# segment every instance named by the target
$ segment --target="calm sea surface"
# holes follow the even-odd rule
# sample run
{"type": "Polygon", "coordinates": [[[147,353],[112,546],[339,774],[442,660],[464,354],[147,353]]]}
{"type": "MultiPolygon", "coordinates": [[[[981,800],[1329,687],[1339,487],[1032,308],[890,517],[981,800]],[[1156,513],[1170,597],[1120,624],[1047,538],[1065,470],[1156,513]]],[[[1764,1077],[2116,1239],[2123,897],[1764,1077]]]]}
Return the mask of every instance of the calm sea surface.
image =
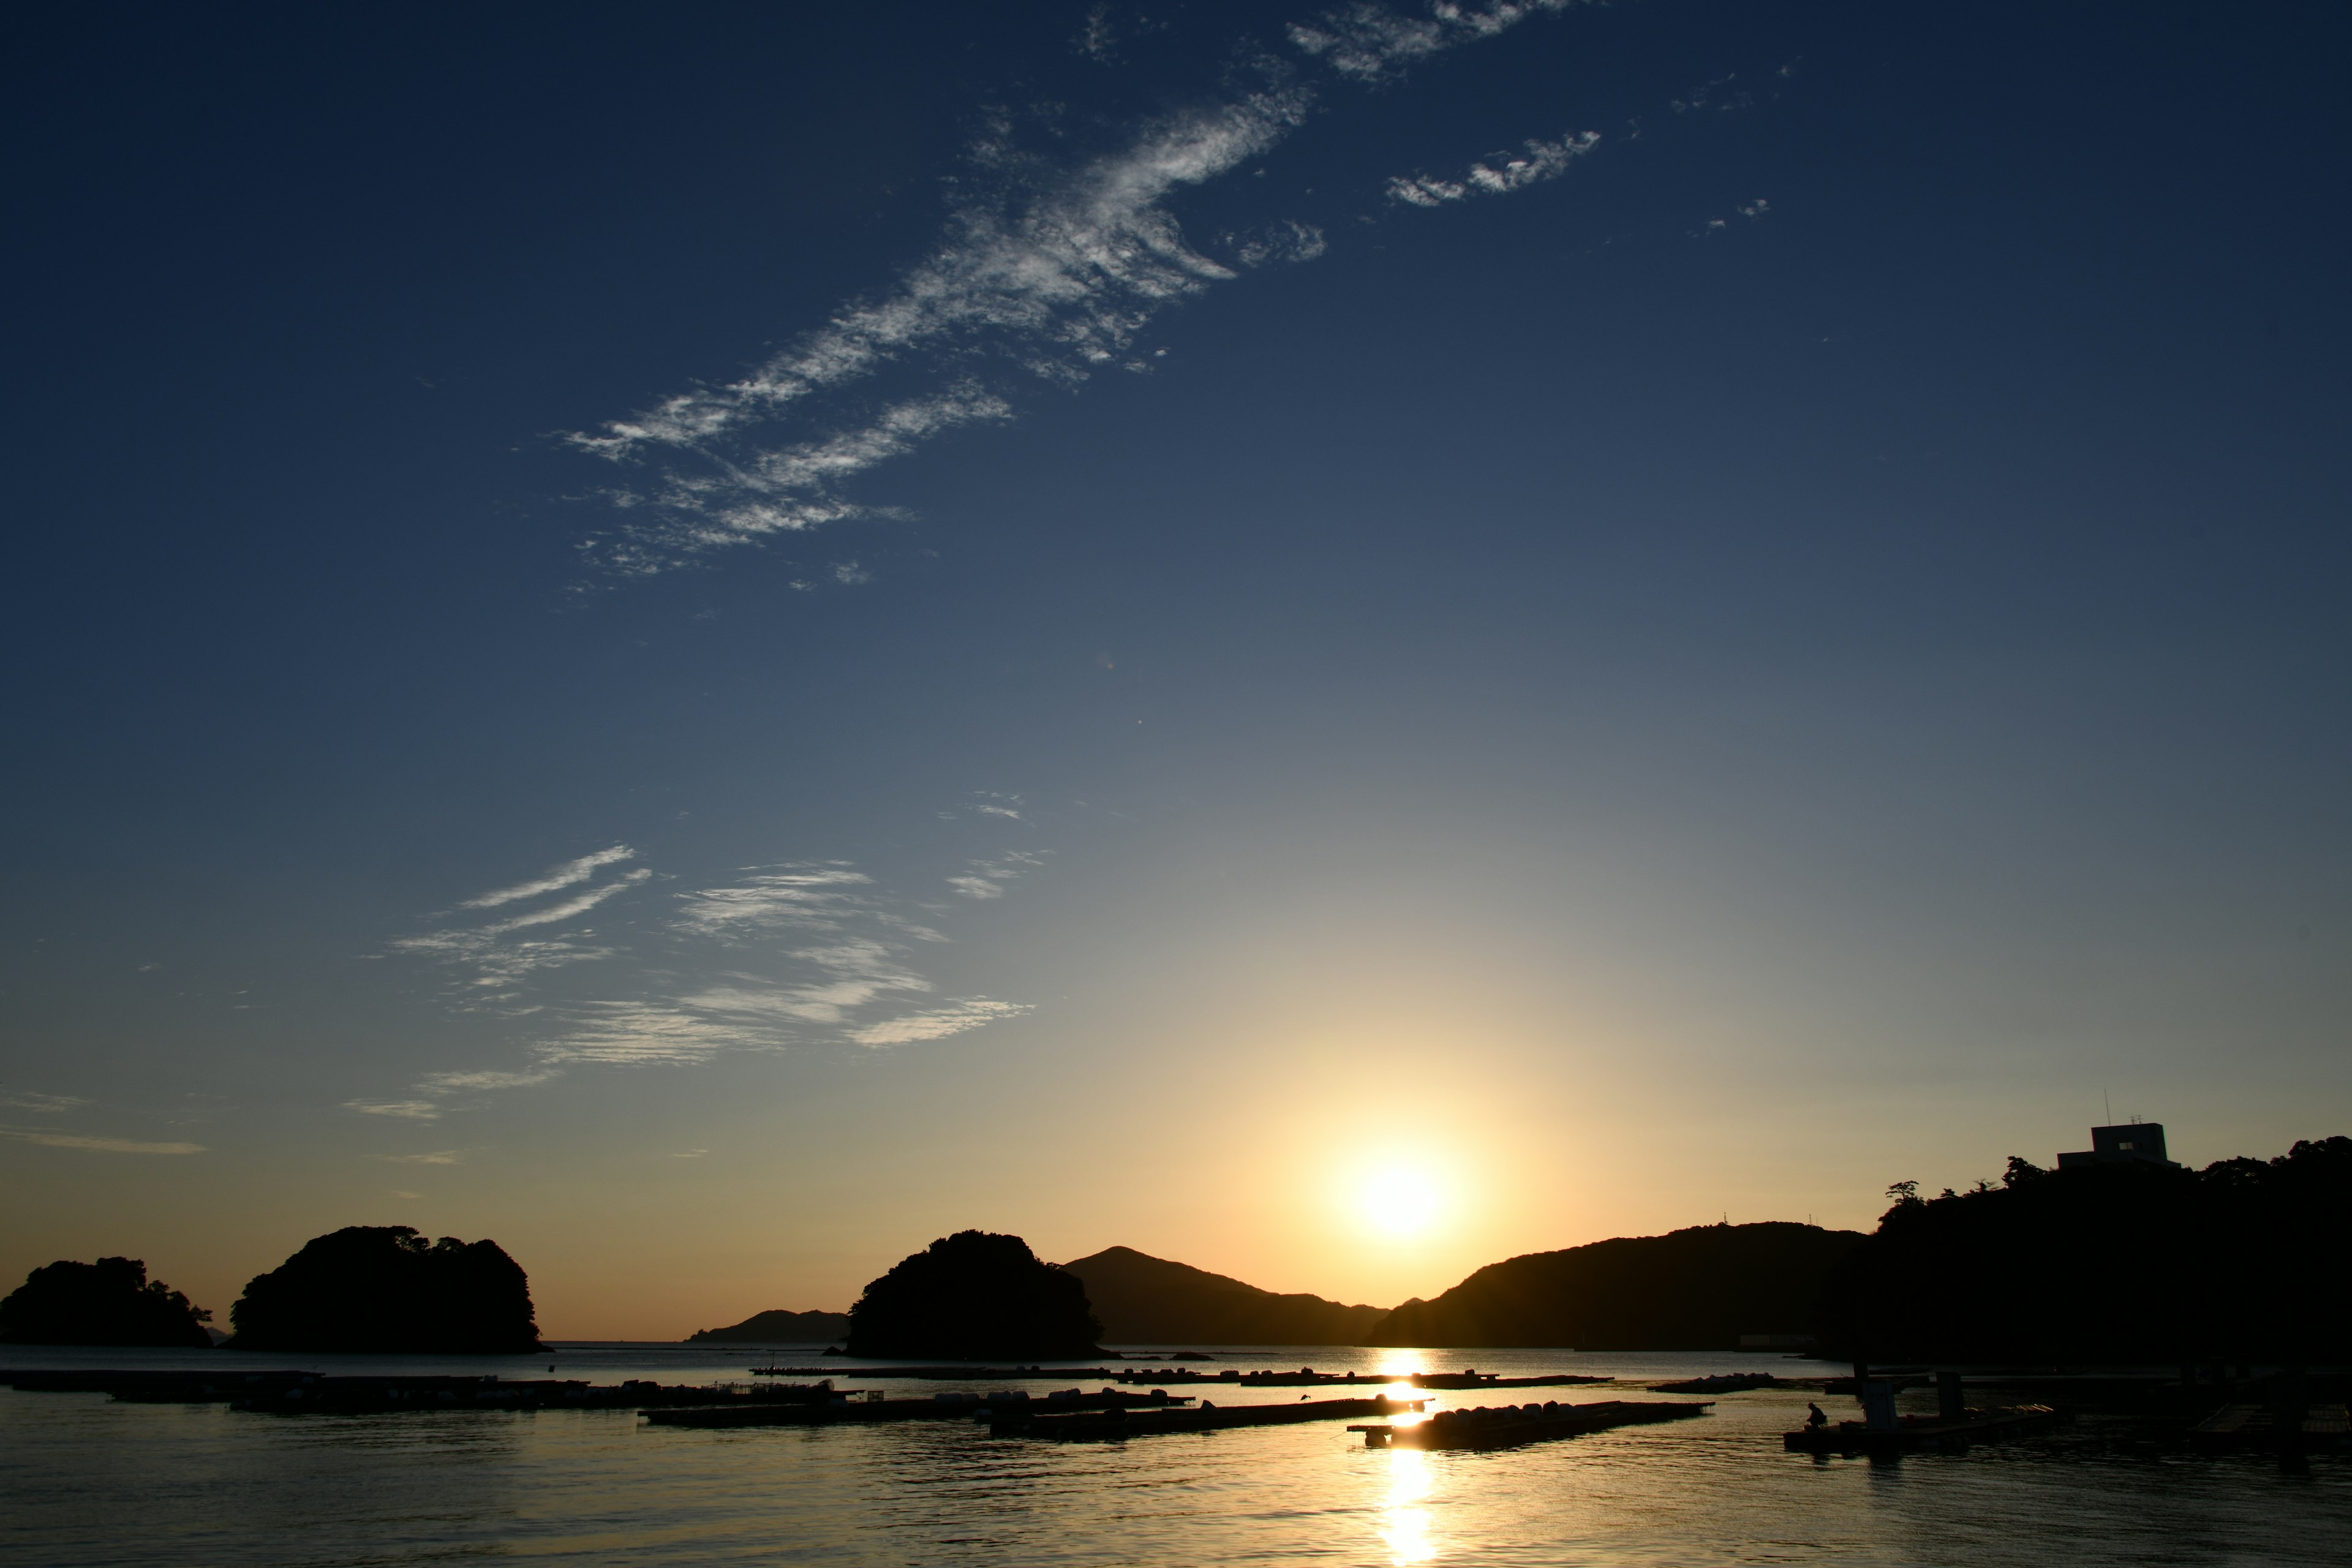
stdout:
{"type": "MultiPolygon", "coordinates": [[[[1292,1562],[1346,1564],[1835,1563],[1863,1564],[2342,1564],[2352,1561],[2352,1456],[2287,1465],[2267,1457],[2193,1458],[2162,1429],[2121,1416],[2085,1416],[2054,1436],[1879,1464],[1783,1454],[1778,1436],[1803,1416],[1804,1394],[1765,1390],[1725,1398],[1703,1419],[1492,1452],[1368,1451],[1338,1422],[1080,1446],[994,1438],[959,1422],[721,1432],[653,1427],[623,1412],[295,1417],[0,1391],[0,1559],[15,1568],[115,1564],[385,1565],[520,1559],[586,1563],[1103,1564],[1292,1562]]],[[[1315,1349],[1240,1359],[1241,1366],[1575,1372],[1639,1378],[1757,1368],[1819,1375],[1819,1365],[1759,1356],[1315,1349]]],[[[323,1372],[465,1372],[545,1377],[549,1360],[245,1356],[0,1348],[7,1365],[297,1365],[323,1372]]],[[[564,1347],[553,1359],[564,1376],[741,1382],[761,1352],[637,1345],[564,1347]]],[[[841,1384],[928,1394],[961,1385],[841,1375],[841,1384]]],[[[1292,1402],[1297,1389],[1212,1396],[1292,1402]]]]}

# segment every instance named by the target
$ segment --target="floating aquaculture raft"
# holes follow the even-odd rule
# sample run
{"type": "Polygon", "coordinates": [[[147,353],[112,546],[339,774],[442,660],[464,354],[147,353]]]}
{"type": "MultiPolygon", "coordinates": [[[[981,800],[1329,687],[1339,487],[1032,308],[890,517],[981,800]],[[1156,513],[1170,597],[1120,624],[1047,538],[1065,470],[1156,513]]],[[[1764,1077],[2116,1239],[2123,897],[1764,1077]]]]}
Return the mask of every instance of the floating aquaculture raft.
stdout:
{"type": "Polygon", "coordinates": [[[1957,1419],[1930,1419],[1905,1415],[1891,1428],[1874,1428],[1853,1420],[1784,1433],[1785,1450],[1824,1454],[1880,1456],[1923,1450],[1962,1451],[1976,1442],[1998,1441],[2049,1427],[2062,1419],[2050,1406],[2033,1405],[1992,1410],[1969,1410],[1957,1419]]]}
{"type": "Polygon", "coordinates": [[[1711,1403],[1608,1401],[1580,1405],[1555,1404],[1444,1411],[1421,1423],[1353,1426],[1349,1430],[1363,1432],[1367,1447],[1413,1447],[1426,1449],[1478,1449],[1505,1447],[1578,1436],[1622,1426],[1685,1419],[1706,1414],[1711,1403]]]}
{"type": "Polygon", "coordinates": [[[1211,1402],[1197,1409],[1139,1410],[1116,1409],[1097,1413],[1057,1415],[1041,1411],[998,1410],[991,1423],[992,1436],[1093,1441],[1374,1415],[1391,1415],[1420,1409],[1425,1401],[1375,1398],[1219,1406],[1211,1402]]]}

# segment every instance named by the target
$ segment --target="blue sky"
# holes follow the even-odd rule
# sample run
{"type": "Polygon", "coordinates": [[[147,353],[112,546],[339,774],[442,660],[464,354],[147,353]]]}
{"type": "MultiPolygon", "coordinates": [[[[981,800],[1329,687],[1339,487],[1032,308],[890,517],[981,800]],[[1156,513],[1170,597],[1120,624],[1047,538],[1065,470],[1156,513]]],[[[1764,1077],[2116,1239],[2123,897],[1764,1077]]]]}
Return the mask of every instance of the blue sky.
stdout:
{"type": "Polygon", "coordinates": [[[1536,4],[766,7],[72,12],[33,27],[11,70],[13,549],[0,1181],[21,1215],[0,1266],[129,1251],[215,1307],[311,1233],[359,1220],[498,1237],[533,1270],[551,1331],[670,1334],[772,1306],[838,1306],[896,1257],[950,1227],[1018,1229],[1055,1258],[1122,1242],[1279,1287],[1388,1303],[1505,1254],[1730,1215],[1866,1222],[1886,1182],[1961,1183],[2079,1142],[2110,1095],[2200,1162],[2346,1130],[2346,130],[2341,7],[1536,4]],[[1346,1194],[1382,1161],[1413,1165],[1446,1199],[1430,1236],[1368,1238],[1346,1194]]]}

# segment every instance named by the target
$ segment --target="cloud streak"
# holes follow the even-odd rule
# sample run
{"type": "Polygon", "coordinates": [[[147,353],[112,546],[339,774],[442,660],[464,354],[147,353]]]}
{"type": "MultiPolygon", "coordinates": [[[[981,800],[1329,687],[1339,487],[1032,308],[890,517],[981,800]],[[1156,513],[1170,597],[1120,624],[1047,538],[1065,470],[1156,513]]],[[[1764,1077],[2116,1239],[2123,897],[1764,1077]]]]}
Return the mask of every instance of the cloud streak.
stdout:
{"type": "Polygon", "coordinates": [[[543,895],[590,879],[598,868],[634,857],[635,851],[625,845],[617,845],[559,865],[538,879],[461,901],[460,909],[487,909],[543,895]]]}
{"type": "Polygon", "coordinates": [[[205,1152],[205,1146],[190,1142],[144,1142],[118,1138],[66,1134],[35,1131],[0,1129],[0,1136],[44,1146],[96,1152],[158,1155],[184,1155],[205,1152]]]}
{"type": "MultiPolygon", "coordinates": [[[[1076,384],[1105,368],[1149,369],[1135,339],[1160,312],[1249,268],[1316,259],[1328,247],[1321,228],[1289,218],[1223,239],[1223,261],[1189,242],[1169,204],[1273,149],[1304,122],[1316,102],[1315,72],[1361,86],[1391,82],[1433,56],[1496,37],[1534,16],[1571,10],[1586,0],[1435,0],[1414,11],[1363,3],[1328,10],[1284,30],[1297,64],[1244,46],[1235,85],[1216,100],[1143,120],[1111,151],[1057,162],[1021,151],[1013,116],[1001,114],[973,143],[943,237],[889,287],[849,303],[743,376],[681,393],[566,440],[617,469],[601,494],[621,515],[582,545],[595,569],[627,578],[668,572],[729,549],[866,516],[893,515],[853,499],[851,481],[956,429],[1014,418],[1017,388],[1076,384]],[[894,369],[919,379],[921,389],[853,410],[845,392],[894,369]]],[[[1097,6],[1074,47],[1100,64],[1117,47],[1108,10],[1097,6]]],[[[1487,174],[1505,182],[1546,177],[1512,162],[1487,174]]],[[[1455,198],[1431,188],[1400,199],[1430,205],[1455,198]]]]}
{"type": "MultiPolygon", "coordinates": [[[[586,917],[608,900],[646,886],[657,873],[646,865],[598,882],[622,857],[609,853],[560,865],[540,879],[462,901],[457,908],[499,910],[499,919],[398,940],[394,950],[453,967],[467,976],[451,996],[459,1010],[499,1010],[528,1024],[530,1064],[520,1069],[443,1071],[420,1078],[406,1094],[346,1100],[354,1113],[424,1121],[436,1120],[485,1093],[542,1084],[578,1066],[697,1062],[726,1051],[831,1044],[877,1047],[938,1039],[1027,1011],[1025,1005],[983,997],[941,997],[923,962],[950,940],[940,922],[961,907],[1001,900],[1022,878],[1046,864],[1043,851],[1013,849],[959,859],[954,871],[921,885],[946,890],[926,898],[892,890],[872,872],[844,860],[813,860],[740,868],[733,876],[678,890],[632,912],[630,942],[593,946],[552,927],[586,917]],[[545,994],[560,965],[605,962],[638,982],[633,992],[602,983],[587,996],[545,994]]],[[[936,815],[994,835],[1024,823],[1018,795],[981,794],[964,808],[936,815]]]]}
{"type": "Polygon", "coordinates": [[[1452,49],[1491,38],[1536,15],[1564,12],[1588,0],[1498,0],[1485,5],[1467,5],[1446,0],[1436,0],[1412,14],[1376,4],[1360,4],[1327,12],[1312,22],[1290,25],[1286,32],[1293,46],[1308,56],[1324,61],[1342,76],[1370,83],[1393,79],[1419,62],[1452,49]]]}
{"type": "MultiPolygon", "coordinates": [[[[674,396],[642,413],[570,437],[575,447],[620,462],[660,462],[650,481],[616,488],[612,498],[625,509],[650,514],[598,542],[594,552],[609,569],[634,575],[662,571],[715,549],[862,514],[842,493],[843,483],[955,427],[1012,417],[1013,405],[968,368],[983,352],[1047,383],[1074,384],[1126,355],[1138,331],[1161,310],[1236,273],[1188,244],[1164,203],[1177,190],[1206,182],[1272,146],[1303,120],[1312,94],[1278,80],[1234,100],[1164,117],[1144,126],[1122,148],[1065,171],[1047,168],[1014,151],[1009,122],[1001,123],[973,149],[978,191],[955,209],[947,238],[881,297],[852,305],[745,377],[674,396]],[[945,383],[831,435],[764,448],[739,438],[802,405],[919,354],[937,358],[945,383]]],[[[1293,253],[1307,254],[1307,240],[1291,236],[1293,253]]]]}
{"type": "Polygon", "coordinates": [[[0,1096],[0,1106],[30,1110],[43,1114],[59,1114],[90,1103],[88,1100],[77,1097],[50,1095],[29,1091],[16,1091],[0,1096]]]}
{"type": "Polygon", "coordinates": [[[1550,142],[1530,140],[1524,143],[1524,154],[1492,153],[1487,160],[1473,163],[1461,178],[1450,180],[1423,175],[1391,177],[1386,193],[1391,201],[1421,207],[1435,207],[1481,195],[1505,195],[1559,177],[1600,144],[1599,133],[1589,131],[1550,142]]]}

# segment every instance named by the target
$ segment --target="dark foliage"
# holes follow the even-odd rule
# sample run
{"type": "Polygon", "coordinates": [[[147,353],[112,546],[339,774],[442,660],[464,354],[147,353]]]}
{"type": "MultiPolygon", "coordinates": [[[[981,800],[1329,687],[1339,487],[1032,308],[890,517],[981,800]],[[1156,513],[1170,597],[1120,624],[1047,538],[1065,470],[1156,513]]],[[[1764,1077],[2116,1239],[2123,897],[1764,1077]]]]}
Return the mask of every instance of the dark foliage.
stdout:
{"type": "Polygon", "coordinates": [[[848,1314],[818,1310],[800,1311],[770,1309],[734,1325],[698,1331],[688,1336],[687,1342],[816,1344],[842,1340],[848,1332],[850,1322],[848,1314]]]}
{"type": "Polygon", "coordinates": [[[1687,1228],[1659,1237],[1612,1239],[1559,1251],[1527,1255],[1486,1267],[1433,1300],[1406,1302],[1372,1329],[1361,1342],[1380,1345],[1454,1347],[1564,1347],[1595,1351],[1730,1349],[1742,1334],[1812,1332],[1821,1289],[1837,1262],[1864,1242],[1860,1234],[1783,1222],[1687,1228]]]}
{"type": "Polygon", "coordinates": [[[1101,1327],[1091,1312],[1084,1286],[1075,1275],[1038,1259],[1021,1237],[967,1230],[933,1242],[870,1283],[852,1310],[847,1351],[856,1355],[965,1361],[1011,1359],[1044,1360],[1089,1357],[1097,1353],[1101,1327]]]}
{"type": "Polygon", "coordinates": [[[1239,1344],[1354,1344],[1387,1312],[1375,1307],[1345,1305],[1309,1294],[1281,1294],[1122,1247],[1115,1247],[1062,1266],[1081,1280],[1092,1307],[1105,1325],[1103,1336],[1113,1343],[1174,1342],[1239,1344]]]}
{"type": "Polygon", "coordinates": [[[2352,1262],[2347,1256],[2347,1215],[2352,1215],[2352,1137],[2296,1143],[2288,1154],[2267,1162],[2240,1157],[2197,1170],[2125,1163],[2050,1173],[2013,1157],[2002,1184],[1924,1200],[1905,1182],[1874,1234],[1838,1270],[1823,1327],[1825,1350],[1865,1359],[2044,1363],[2173,1363],[2189,1359],[2328,1360],[2352,1353],[2352,1262]]]}
{"type": "Polygon", "coordinates": [[[313,1239],[278,1268],[252,1279],[231,1313],[236,1349],[437,1353],[509,1353],[534,1351],[540,1343],[525,1273],[493,1240],[465,1243],[449,1237],[432,1244],[409,1226],[352,1226],[313,1239]]]}
{"type": "Polygon", "coordinates": [[[0,1300],[0,1342],[28,1343],[209,1348],[213,1342],[204,1326],[213,1314],[192,1305],[184,1295],[158,1281],[148,1281],[143,1260],[102,1257],[94,1265],[64,1259],[30,1271],[23,1286],[0,1300]]]}

